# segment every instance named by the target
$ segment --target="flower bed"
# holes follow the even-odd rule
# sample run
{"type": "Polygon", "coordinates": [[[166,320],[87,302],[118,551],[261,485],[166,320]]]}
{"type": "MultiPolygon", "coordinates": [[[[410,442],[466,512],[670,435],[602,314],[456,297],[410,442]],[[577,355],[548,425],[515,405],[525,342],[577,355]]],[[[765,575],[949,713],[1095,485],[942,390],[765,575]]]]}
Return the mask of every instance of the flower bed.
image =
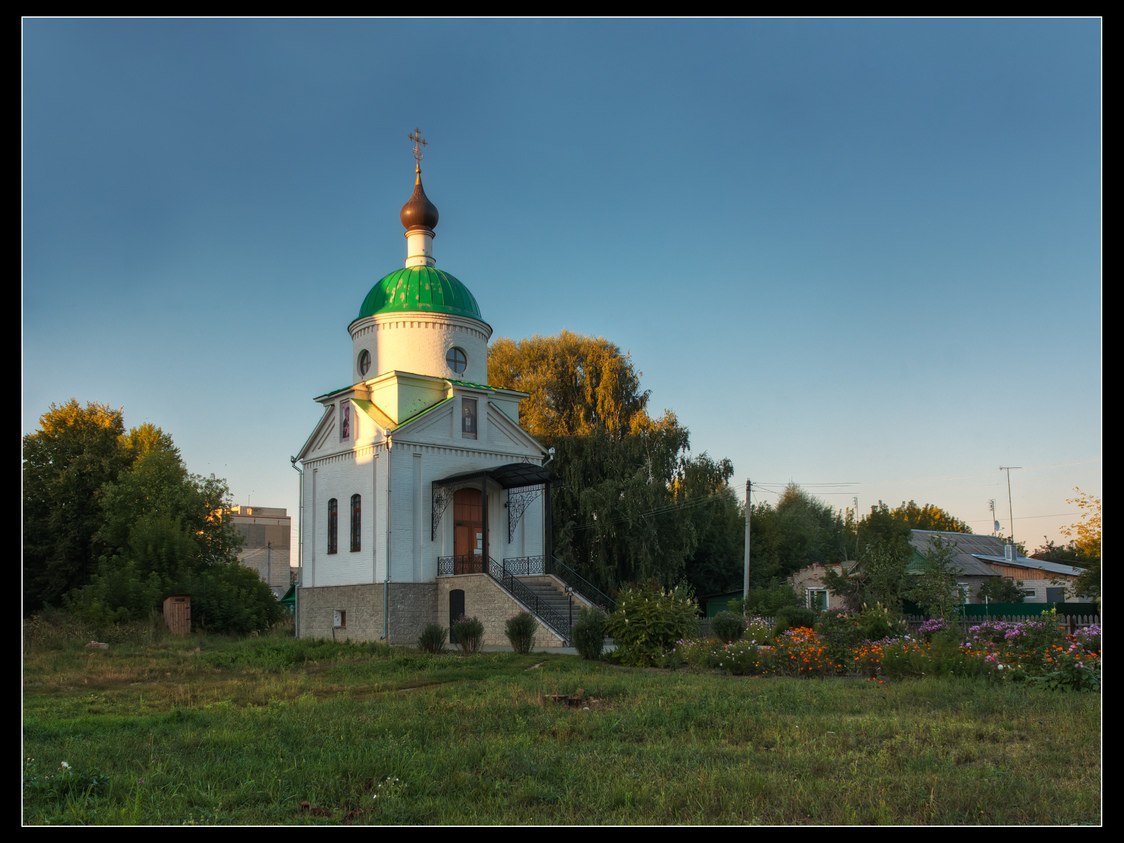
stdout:
{"type": "Polygon", "coordinates": [[[712,640],[680,640],[673,661],[698,669],[718,669],[733,675],[773,675],[806,676],[855,675],[877,680],[929,675],[986,676],[999,681],[1025,681],[1059,689],[1100,690],[1101,627],[1090,626],[1070,635],[1050,611],[1037,620],[1017,622],[989,621],[971,627],[966,634],[940,620],[925,623],[916,636],[894,636],[875,641],[853,641],[854,625],[837,615],[827,619],[819,631],[806,627],[791,628],[768,642],[743,640],[725,644],[712,640]]]}

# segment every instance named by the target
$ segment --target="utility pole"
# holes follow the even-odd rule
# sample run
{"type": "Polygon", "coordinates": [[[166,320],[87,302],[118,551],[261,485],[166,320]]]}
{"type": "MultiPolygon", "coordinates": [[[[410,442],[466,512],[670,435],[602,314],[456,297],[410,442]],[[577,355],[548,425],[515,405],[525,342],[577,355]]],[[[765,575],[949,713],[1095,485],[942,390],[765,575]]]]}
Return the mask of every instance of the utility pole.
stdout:
{"type": "Polygon", "coordinates": [[[745,506],[745,536],[744,559],[743,590],[743,614],[747,613],[749,592],[750,572],[751,526],[751,482],[747,479],[746,483],[745,506]]]}
{"type": "Polygon", "coordinates": [[[855,513],[854,519],[855,537],[855,553],[853,559],[858,561],[859,555],[859,522],[860,518],[858,514],[858,499],[856,495],[853,498],[855,513]]]}
{"type": "Polygon", "coordinates": [[[1009,498],[1010,536],[1011,547],[1015,547],[1015,543],[1013,519],[1013,508],[1011,494],[1010,471],[1019,469],[1022,467],[1014,466],[1000,466],[999,470],[1007,472],[1007,481],[1009,498]]]}
{"type": "Polygon", "coordinates": [[[271,542],[267,541],[267,574],[266,583],[272,590],[271,571],[271,542]]]}

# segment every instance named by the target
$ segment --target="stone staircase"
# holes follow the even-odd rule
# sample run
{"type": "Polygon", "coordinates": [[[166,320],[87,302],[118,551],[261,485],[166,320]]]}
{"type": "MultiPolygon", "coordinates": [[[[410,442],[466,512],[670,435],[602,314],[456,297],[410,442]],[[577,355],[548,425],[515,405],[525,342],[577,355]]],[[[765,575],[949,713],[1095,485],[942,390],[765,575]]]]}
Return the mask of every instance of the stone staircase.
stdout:
{"type": "Polygon", "coordinates": [[[537,598],[539,608],[544,606],[547,611],[538,613],[541,620],[547,620],[551,626],[560,627],[555,630],[570,643],[572,624],[577,621],[581,611],[587,604],[578,595],[568,596],[560,584],[537,581],[535,582],[523,582],[522,585],[537,598]]]}

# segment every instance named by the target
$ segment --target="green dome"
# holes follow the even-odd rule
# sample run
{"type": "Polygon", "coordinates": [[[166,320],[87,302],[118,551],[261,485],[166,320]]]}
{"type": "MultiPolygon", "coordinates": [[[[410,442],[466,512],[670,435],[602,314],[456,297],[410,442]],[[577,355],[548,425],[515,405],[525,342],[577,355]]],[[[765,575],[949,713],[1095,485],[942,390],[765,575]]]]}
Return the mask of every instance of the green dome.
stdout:
{"type": "Polygon", "coordinates": [[[483,321],[479,307],[473,295],[463,283],[449,273],[427,266],[418,266],[399,269],[385,276],[370,290],[361,307],[358,318],[393,312],[415,312],[436,313],[463,316],[483,321]]]}

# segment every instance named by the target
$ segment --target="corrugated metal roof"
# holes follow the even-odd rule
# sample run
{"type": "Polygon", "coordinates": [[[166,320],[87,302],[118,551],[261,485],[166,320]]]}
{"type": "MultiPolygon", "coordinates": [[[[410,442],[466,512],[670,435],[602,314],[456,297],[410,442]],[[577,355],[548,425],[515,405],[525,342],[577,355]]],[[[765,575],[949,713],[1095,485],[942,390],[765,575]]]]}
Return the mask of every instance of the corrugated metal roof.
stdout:
{"type": "Polygon", "coordinates": [[[1083,573],[1083,569],[1055,562],[1019,556],[1015,559],[1008,559],[1004,556],[990,556],[982,554],[974,554],[981,560],[994,563],[1040,570],[1053,573],[1077,576],[1083,573]]]}
{"type": "Polygon", "coordinates": [[[950,545],[954,552],[953,564],[960,569],[963,574],[974,576],[996,576],[997,574],[989,565],[975,557],[981,554],[996,554],[1003,556],[1003,541],[997,537],[939,531],[911,530],[910,544],[917,552],[923,555],[928,552],[930,539],[936,539],[950,545]]]}
{"type": "Polygon", "coordinates": [[[995,573],[991,563],[1041,570],[1052,573],[1076,576],[1082,574],[1082,569],[1059,563],[1020,556],[1010,560],[1006,555],[1006,542],[1000,537],[939,531],[912,530],[910,541],[912,546],[922,554],[927,550],[930,537],[934,537],[952,544],[957,553],[956,562],[967,573],[977,573],[986,567],[988,573],[995,573]]]}

